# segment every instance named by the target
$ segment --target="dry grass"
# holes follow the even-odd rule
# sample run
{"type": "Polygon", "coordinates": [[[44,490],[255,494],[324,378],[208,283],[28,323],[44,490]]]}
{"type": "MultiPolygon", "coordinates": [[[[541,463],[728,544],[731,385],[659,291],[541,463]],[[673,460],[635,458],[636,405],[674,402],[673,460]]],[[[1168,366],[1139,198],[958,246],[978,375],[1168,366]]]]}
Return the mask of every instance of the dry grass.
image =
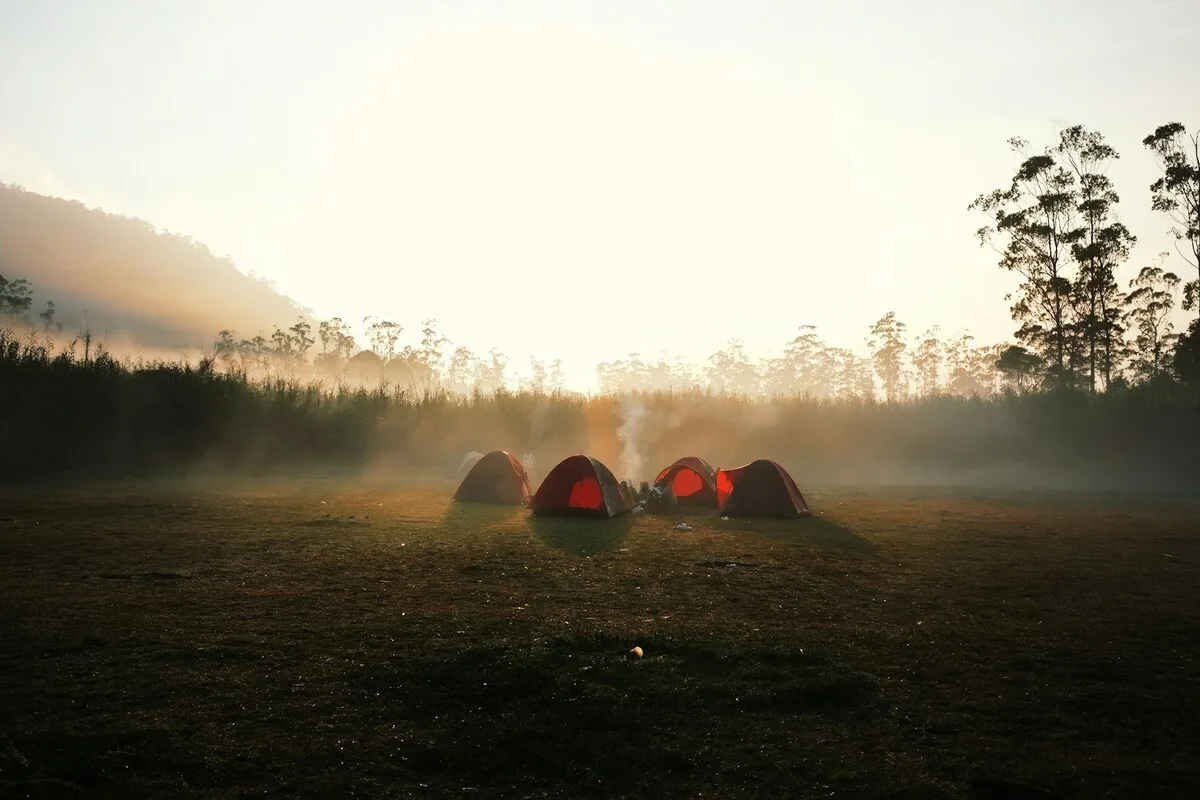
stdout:
{"type": "Polygon", "coordinates": [[[967,495],[929,490],[809,489],[818,518],[787,523],[741,522],[694,514],[691,534],[670,531],[674,519],[649,517],[603,522],[532,520],[521,510],[450,505],[450,484],[357,485],[317,480],[248,486],[119,485],[0,493],[0,797],[359,797],[428,795],[472,797],[1019,797],[1020,787],[1043,787],[1064,798],[1186,796],[1200,783],[1200,733],[1192,709],[1200,696],[1199,505],[1180,501],[1093,496],[967,495]],[[625,656],[635,643],[646,649],[641,661],[625,656]]]}

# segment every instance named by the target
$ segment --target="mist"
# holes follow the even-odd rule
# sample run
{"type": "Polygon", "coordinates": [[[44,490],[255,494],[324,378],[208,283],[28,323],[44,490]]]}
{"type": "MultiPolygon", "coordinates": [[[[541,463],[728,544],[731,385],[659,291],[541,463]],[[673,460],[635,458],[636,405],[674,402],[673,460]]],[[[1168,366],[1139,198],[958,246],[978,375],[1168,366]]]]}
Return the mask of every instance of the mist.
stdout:
{"type": "MultiPolygon", "coordinates": [[[[444,336],[436,319],[405,325],[379,317],[367,322],[364,336],[342,319],[316,320],[283,296],[188,238],[156,231],[151,224],[0,186],[0,252],[6,281],[30,281],[33,301],[0,324],[0,378],[9,389],[0,410],[11,423],[0,434],[0,474],[11,480],[167,474],[304,474],[329,470],[387,481],[402,475],[452,481],[466,453],[506,449],[524,460],[537,480],[566,456],[582,452],[604,461],[618,477],[640,484],[680,457],[697,455],[715,466],[737,466],[759,458],[776,459],[803,487],[836,484],[1194,492],[1200,481],[1195,383],[1172,373],[1167,357],[1136,352],[1101,391],[1087,390],[1086,362],[1077,362],[1074,383],[1060,384],[1038,359],[1005,343],[978,342],[966,331],[913,333],[890,311],[871,326],[866,350],[827,343],[812,326],[801,325],[795,338],[757,359],[735,338],[707,358],[629,356],[596,365],[600,393],[571,392],[559,360],[514,364],[498,350],[477,354],[444,336]]],[[[1164,326],[1163,306],[1131,307],[1127,310],[1140,347],[1150,326],[1164,326]]]]}
{"type": "Polygon", "coordinates": [[[273,327],[290,325],[305,311],[268,284],[242,273],[230,259],[214,255],[204,245],[182,235],[160,231],[152,223],[88,208],[77,202],[40,195],[0,183],[0,273],[9,279],[25,279],[33,285],[35,313],[49,300],[56,308],[54,321],[69,337],[88,329],[93,337],[132,356],[164,352],[194,351],[210,346],[217,332],[226,328],[269,335],[273,327]]]}
{"type": "MultiPolygon", "coordinates": [[[[1197,493],[1200,464],[1191,447],[1169,433],[1149,434],[1145,422],[1118,430],[1110,421],[1123,417],[1129,408],[1115,402],[1095,402],[1086,416],[1047,403],[948,398],[893,407],[856,401],[818,401],[780,398],[754,401],[736,397],[666,393],[593,397],[505,393],[495,396],[446,396],[389,404],[368,436],[360,475],[374,481],[405,477],[452,482],[465,453],[505,449],[519,456],[531,452],[540,468],[534,486],[562,459],[581,452],[603,461],[620,480],[649,481],[678,458],[697,455],[717,467],[735,467],[763,457],[777,461],[790,472],[804,492],[820,492],[827,487],[912,487],[1034,492],[1197,493]],[[1107,436],[1097,435],[1099,427],[1109,427],[1107,436]]],[[[1181,410],[1151,426],[1194,430],[1196,418],[1181,410]]],[[[298,463],[285,459],[280,466],[292,470],[298,463]]]]}

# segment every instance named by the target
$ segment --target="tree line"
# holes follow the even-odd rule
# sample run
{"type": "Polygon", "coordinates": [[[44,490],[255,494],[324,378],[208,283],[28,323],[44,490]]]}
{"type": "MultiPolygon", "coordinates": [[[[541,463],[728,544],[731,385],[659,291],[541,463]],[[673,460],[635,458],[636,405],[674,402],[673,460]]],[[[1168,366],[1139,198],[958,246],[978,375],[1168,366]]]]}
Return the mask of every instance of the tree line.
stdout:
{"type": "MultiPolygon", "coordinates": [[[[1064,129],[1050,145],[1036,151],[1020,137],[1008,141],[1022,160],[1007,184],[977,197],[968,207],[989,217],[977,233],[980,243],[996,251],[999,267],[1019,275],[1020,283],[1010,299],[1015,343],[977,344],[970,331],[945,336],[936,326],[913,337],[894,311],[886,313],[865,333],[866,352],[827,344],[813,326],[803,324],[777,355],[754,360],[736,338],[700,364],[664,354],[654,358],[635,353],[596,366],[601,392],[704,390],[753,396],[799,394],[822,398],[875,398],[891,401],[934,395],[985,396],[1003,392],[1072,391],[1098,392],[1156,382],[1200,383],[1200,328],[1195,318],[1182,333],[1172,324],[1176,309],[1200,312],[1200,134],[1190,134],[1180,122],[1159,126],[1142,141],[1158,165],[1160,175],[1150,186],[1150,206],[1171,220],[1179,271],[1166,268],[1173,257],[1167,252],[1123,282],[1117,275],[1127,265],[1137,237],[1118,219],[1119,195],[1106,170],[1120,155],[1099,133],[1078,124],[1064,129]]],[[[422,321],[417,341],[400,345],[406,328],[394,320],[364,317],[362,343],[343,319],[314,320],[301,315],[292,326],[245,338],[232,329],[220,330],[213,345],[213,361],[225,370],[443,390],[462,393],[512,388],[551,392],[564,389],[562,362],[532,358],[527,372],[518,379],[507,356],[494,348],[482,356],[442,335],[435,318],[422,321]]],[[[32,323],[32,287],[26,279],[0,277],[0,316],[32,323]]],[[[36,317],[43,331],[62,331],[53,301],[47,301],[36,317]]]]}
{"type": "Polygon", "coordinates": [[[1158,127],[1141,142],[1154,158],[1161,175],[1150,185],[1150,207],[1168,217],[1182,274],[1164,268],[1171,254],[1163,252],[1156,263],[1142,266],[1123,288],[1116,273],[1127,264],[1137,237],[1118,219],[1120,197],[1106,170],[1120,155],[1100,133],[1077,124],[1060,131],[1057,140],[1035,152],[1028,141],[1014,136],[1008,146],[1022,158],[1009,184],[980,195],[968,206],[989,216],[991,221],[976,232],[981,243],[996,250],[999,266],[1018,275],[1021,281],[1010,300],[1017,344],[1007,347],[1000,360],[1001,368],[1017,373],[1039,388],[1100,391],[1128,383],[1170,379],[1197,380],[1199,333],[1195,319],[1183,335],[1175,330],[1170,318],[1179,300],[1184,311],[1196,311],[1200,305],[1200,134],[1189,134],[1182,124],[1175,121],[1158,127]]]}
{"type": "MultiPolygon", "coordinates": [[[[906,324],[889,310],[868,330],[866,354],[827,344],[813,326],[803,325],[777,356],[752,360],[736,338],[700,364],[666,354],[650,359],[638,353],[596,365],[601,392],[705,389],[754,396],[797,393],[819,397],[878,397],[888,401],[931,395],[988,395],[1003,391],[1106,391],[1131,385],[1168,381],[1200,382],[1200,329],[1195,318],[1185,332],[1174,329],[1174,311],[1200,311],[1200,134],[1189,133],[1182,123],[1172,122],[1158,127],[1141,142],[1156,162],[1160,175],[1149,187],[1150,207],[1169,218],[1180,270],[1167,269],[1171,254],[1161,253],[1155,263],[1141,266],[1127,282],[1117,279],[1138,239],[1119,219],[1120,196],[1106,171],[1120,154],[1100,133],[1077,124],[1063,129],[1053,143],[1037,151],[1017,136],[1008,144],[1022,159],[1007,184],[977,197],[968,207],[990,217],[976,236],[997,253],[999,267],[1019,275],[1020,283],[1009,299],[1016,343],[978,345],[970,331],[944,337],[936,326],[910,339],[906,324]]],[[[508,359],[494,350],[484,359],[459,346],[445,359],[433,320],[422,324],[420,345],[394,350],[401,327],[397,323],[365,320],[370,349],[361,351],[340,318],[318,324],[321,348],[313,363],[327,372],[377,370],[406,382],[459,390],[503,386],[508,359]]],[[[276,332],[274,354],[285,359],[313,343],[302,321],[288,333],[276,332]]],[[[547,367],[535,358],[522,388],[561,388],[561,362],[547,367]]],[[[237,342],[224,330],[217,346],[226,359],[249,352],[252,360],[267,352],[261,339],[237,342]]]]}
{"type": "MultiPolygon", "coordinates": [[[[876,398],[877,385],[886,399],[944,394],[987,395],[1021,384],[997,364],[1004,346],[975,346],[969,332],[942,339],[936,326],[910,343],[905,338],[906,325],[890,311],[870,328],[869,356],[826,344],[813,326],[805,325],[777,357],[750,359],[741,340],[733,339],[701,364],[665,355],[649,360],[634,352],[625,359],[602,362],[596,367],[601,393],[699,390],[753,396],[799,394],[822,398],[876,398]]],[[[326,380],[364,385],[384,383],[397,387],[444,390],[457,393],[492,392],[502,388],[551,393],[565,389],[562,361],[531,358],[527,373],[517,378],[507,356],[495,349],[482,356],[442,335],[436,318],[421,323],[418,342],[400,345],[405,329],[399,322],[371,317],[364,318],[365,347],[360,346],[348,323],[338,317],[313,323],[302,317],[287,328],[276,327],[270,335],[239,338],[234,330],[220,330],[212,348],[215,367],[247,375],[326,380]]],[[[0,276],[0,315],[32,325],[32,286],[24,279],[9,281],[0,276]]],[[[62,331],[51,300],[37,316],[44,332],[62,331]]],[[[85,329],[78,334],[87,355],[91,347],[91,333],[85,329]]]]}

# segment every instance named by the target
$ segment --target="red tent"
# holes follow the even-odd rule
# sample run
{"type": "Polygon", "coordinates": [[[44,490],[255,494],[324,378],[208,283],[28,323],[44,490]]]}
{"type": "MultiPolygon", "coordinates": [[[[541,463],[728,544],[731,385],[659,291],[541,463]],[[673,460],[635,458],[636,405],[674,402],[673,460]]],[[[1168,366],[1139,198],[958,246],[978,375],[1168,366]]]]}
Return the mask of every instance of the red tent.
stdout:
{"type": "Polygon", "coordinates": [[[521,461],[507,451],[497,450],[489,453],[478,460],[464,478],[454,496],[454,501],[461,501],[521,505],[526,505],[532,494],[529,479],[521,461]]]}
{"type": "Polygon", "coordinates": [[[690,456],[679,459],[659,473],[654,482],[654,486],[669,487],[682,505],[694,505],[715,506],[717,498],[716,489],[716,472],[706,461],[698,457],[690,456]]]}
{"type": "Polygon", "coordinates": [[[530,506],[535,515],[581,516],[611,518],[628,512],[632,509],[612,472],[601,462],[585,455],[574,455],[563,460],[550,471],[542,482],[532,500],[530,506]]]}
{"type": "Polygon", "coordinates": [[[761,459],[733,469],[718,469],[716,475],[716,487],[718,508],[723,515],[731,517],[772,517],[795,518],[809,516],[811,512],[796,484],[784,468],[774,461],[761,459]]]}

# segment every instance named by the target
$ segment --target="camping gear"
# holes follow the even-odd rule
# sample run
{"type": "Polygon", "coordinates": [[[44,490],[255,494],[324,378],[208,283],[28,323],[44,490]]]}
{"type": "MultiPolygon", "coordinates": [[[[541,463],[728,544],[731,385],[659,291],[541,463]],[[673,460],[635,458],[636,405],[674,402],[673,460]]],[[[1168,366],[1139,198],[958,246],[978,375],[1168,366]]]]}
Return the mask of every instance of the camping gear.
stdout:
{"type": "Polygon", "coordinates": [[[669,488],[677,498],[679,505],[716,507],[717,503],[716,484],[716,472],[708,462],[696,456],[688,456],[679,459],[659,473],[655,479],[654,485],[669,488]]]}
{"type": "Polygon", "coordinates": [[[677,508],[679,504],[677,498],[669,487],[659,486],[655,486],[648,491],[648,494],[643,504],[647,512],[655,512],[673,510],[677,508]]]}
{"type": "Polygon", "coordinates": [[[533,494],[523,463],[508,451],[498,450],[484,455],[476,461],[462,481],[452,499],[459,501],[519,505],[527,505],[533,494]]]}
{"type": "Polygon", "coordinates": [[[793,518],[810,516],[811,512],[794,481],[784,468],[776,462],[766,459],[759,459],[743,466],[730,469],[718,469],[716,473],[716,483],[718,507],[723,517],[760,517],[793,518]]]}
{"type": "Polygon", "coordinates": [[[581,454],[571,456],[560,462],[547,474],[532,499],[530,506],[535,515],[611,518],[630,512],[633,506],[627,499],[611,470],[597,459],[581,454]]]}

